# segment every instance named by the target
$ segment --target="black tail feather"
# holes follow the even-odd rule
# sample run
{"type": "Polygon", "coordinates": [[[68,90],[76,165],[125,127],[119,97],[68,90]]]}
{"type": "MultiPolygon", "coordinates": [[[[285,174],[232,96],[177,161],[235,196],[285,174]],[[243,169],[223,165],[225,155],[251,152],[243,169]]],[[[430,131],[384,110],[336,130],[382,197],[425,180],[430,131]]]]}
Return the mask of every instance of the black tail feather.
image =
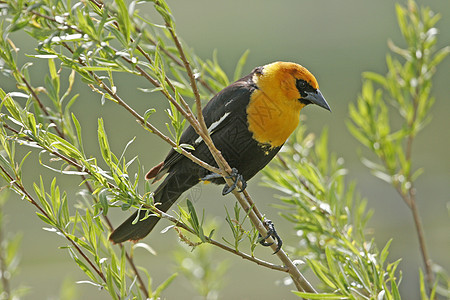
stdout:
{"type": "MultiPolygon", "coordinates": [[[[144,220],[140,219],[144,218],[147,211],[145,210],[137,211],[126,220],[110,234],[109,240],[115,243],[121,243],[129,240],[133,241],[137,241],[143,238],[148,235],[158,222],[160,218],[156,216],[150,216],[144,220]],[[139,211],[139,220],[134,224],[133,223],[136,219],[139,211]]],[[[158,206],[158,210],[159,209],[165,212],[170,208],[171,204],[164,207],[158,206]]]]}
{"type": "MultiPolygon", "coordinates": [[[[169,209],[176,201],[180,197],[182,193],[192,187],[199,182],[198,176],[193,176],[193,174],[186,174],[186,173],[178,175],[173,173],[168,175],[155,192],[154,197],[154,203],[161,203],[156,207],[163,212],[167,212],[169,209]]],[[[121,243],[128,240],[137,241],[143,238],[149,234],[161,218],[155,216],[151,216],[144,220],[140,220],[146,215],[146,210],[141,210],[139,214],[139,219],[134,225],[133,223],[136,219],[138,212],[137,211],[112,232],[108,239],[114,243],[121,243]]]]}

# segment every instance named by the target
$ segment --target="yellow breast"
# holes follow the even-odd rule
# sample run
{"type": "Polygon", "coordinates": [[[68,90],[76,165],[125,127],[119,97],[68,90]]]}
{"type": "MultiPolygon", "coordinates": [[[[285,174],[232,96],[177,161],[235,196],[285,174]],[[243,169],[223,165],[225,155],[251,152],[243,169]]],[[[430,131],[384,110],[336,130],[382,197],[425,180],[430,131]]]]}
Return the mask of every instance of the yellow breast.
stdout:
{"type": "Polygon", "coordinates": [[[249,129],[253,134],[253,138],[260,143],[265,144],[269,144],[272,148],[282,146],[296,128],[299,122],[299,115],[301,110],[305,105],[299,101],[300,95],[296,87],[296,80],[292,73],[291,68],[298,69],[298,65],[277,62],[265,66],[261,73],[256,73],[253,78],[253,82],[259,87],[254,91],[247,107],[248,123],[249,129]]]}
{"type": "Polygon", "coordinates": [[[252,95],[247,110],[249,130],[253,133],[253,138],[260,143],[265,144],[269,144],[272,148],[282,146],[298,125],[299,119],[299,113],[303,105],[299,102],[295,105],[288,105],[279,99],[273,99],[260,90],[256,90],[252,95]]]}

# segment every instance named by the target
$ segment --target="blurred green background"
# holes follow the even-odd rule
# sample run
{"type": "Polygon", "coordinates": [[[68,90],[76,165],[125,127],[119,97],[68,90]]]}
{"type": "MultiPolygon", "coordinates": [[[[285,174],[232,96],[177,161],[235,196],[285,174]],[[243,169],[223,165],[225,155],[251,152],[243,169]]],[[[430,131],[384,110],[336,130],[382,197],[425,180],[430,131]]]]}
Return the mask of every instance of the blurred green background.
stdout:
{"type": "MultiPolygon", "coordinates": [[[[319,133],[325,126],[330,128],[330,149],[345,159],[350,179],[356,179],[361,193],[369,199],[369,206],[376,211],[369,225],[380,248],[392,237],[390,261],[402,258],[403,281],[400,288],[404,299],[418,299],[418,270],[422,263],[413,222],[407,207],[390,186],[370,175],[357,156],[359,145],[346,129],[348,104],[356,99],[361,87],[361,71],[386,72],[385,57],[388,50],[387,39],[391,39],[400,46],[404,46],[396,21],[394,1],[359,1],[353,0],[331,1],[237,1],[196,1],[168,0],[176,20],[179,35],[202,59],[211,58],[213,51],[217,48],[219,60],[225,71],[232,76],[236,62],[246,49],[251,51],[244,73],[248,73],[253,67],[279,60],[292,61],[305,65],[318,79],[321,90],[333,110],[331,114],[315,107],[303,109],[309,131],[319,133]]],[[[425,167],[425,172],[417,181],[417,197],[431,257],[438,264],[450,271],[450,220],[449,216],[450,186],[450,120],[450,58],[439,66],[434,82],[434,94],[437,100],[432,110],[434,120],[417,138],[413,153],[417,167],[425,167]]],[[[13,284],[22,284],[32,288],[26,299],[58,299],[62,283],[68,278],[74,281],[85,280],[84,275],[70,259],[67,251],[57,249],[67,244],[64,239],[42,230],[43,224],[34,214],[31,205],[12,196],[7,208],[9,232],[24,232],[21,254],[21,273],[13,279],[13,284]]],[[[137,154],[141,163],[148,169],[162,160],[168,150],[167,145],[142,130],[130,116],[112,103],[100,104],[100,97],[78,82],[76,86],[81,96],[74,108],[83,128],[86,153],[98,154],[96,134],[97,118],[103,117],[113,150],[119,153],[131,138],[137,137],[128,154],[129,159],[137,154]]],[[[217,261],[228,260],[230,265],[221,294],[221,299],[293,299],[290,288],[281,285],[284,274],[264,269],[235,257],[215,251],[217,261]]],[[[147,267],[157,285],[175,271],[175,263],[170,257],[173,250],[180,246],[174,233],[158,234],[169,223],[161,222],[155,232],[145,240],[160,254],[156,258],[141,250],[137,250],[138,263],[147,267]]],[[[117,76],[118,92],[141,113],[152,106],[160,109],[158,124],[163,124],[165,102],[157,95],[145,94],[129,87],[133,86],[148,87],[144,80],[117,76]]],[[[269,203],[278,201],[273,197],[274,191],[259,186],[257,177],[250,182],[249,189],[260,207],[275,224],[288,245],[298,243],[287,221],[278,216],[269,203]]],[[[201,198],[195,204],[198,210],[205,209],[207,215],[225,226],[223,205],[231,206],[235,202],[231,195],[221,199],[218,187],[201,185],[201,198]]],[[[420,1],[443,15],[439,24],[439,47],[450,44],[450,0],[420,1]]],[[[198,295],[180,275],[164,295],[168,299],[195,299],[198,295]]],[[[76,287],[79,299],[107,299],[105,293],[94,287],[81,284],[76,287]]],[[[60,178],[58,182],[67,190],[70,199],[75,203],[81,199],[71,178],[60,178]]],[[[23,53],[33,53],[34,41],[19,33],[14,41],[23,53]]],[[[28,184],[42,172],[48,178],[55,175],[33,164],[28,160],[28,184]]],[[[47,63],[37,61],[32,71],[35,86],[43,82],[43,73],[47,63]]],[[[128,212],[113,210],[110,217],[116,225],[128,216],[128,212]]],[[[11,82],[1,77],[1,87],[7,91],[16,89],[11,82]]],[[[150,5],[140,6],[141,14],[155,16],[150,5]]],[[[257,254],[275,262],[269,251],[258,250],[257,254]]]]}

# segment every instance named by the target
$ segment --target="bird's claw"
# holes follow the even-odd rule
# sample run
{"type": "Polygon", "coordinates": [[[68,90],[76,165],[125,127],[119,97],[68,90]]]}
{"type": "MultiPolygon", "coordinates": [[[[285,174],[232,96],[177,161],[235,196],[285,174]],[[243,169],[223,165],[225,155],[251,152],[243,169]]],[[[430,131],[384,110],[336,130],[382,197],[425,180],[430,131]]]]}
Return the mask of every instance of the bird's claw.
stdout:
{"type": "Polygon", "coordinates": [[[276,231],[273,222],[270,220],[265,220],[264,223],[267,229],[267,236],[263,237],[259,233],[259,243],[263,246],[270,246],[275,242],[270,242],[270,243],[265,240],[271,237],[276,241],[277,247],[275,250],[276,251],[272,254],[276,254],[281,248],[283,243],[276,231]]]}
{"type": "Polygon", "coordinates": [[[242,188],[237,192],[243,192],[247,186],[247,184],[242,175],[237,172],[239,171],[235,168],[232,168],[232,171],[230,175],[228,176],[226,176],[226,178],[233,179],[233,183],[231,186],[225,185],[225,186],[222,192],[222,195],[226,195],[233,191],[237,186],[238,182],[240,181],[242,185],[242,188]]]}

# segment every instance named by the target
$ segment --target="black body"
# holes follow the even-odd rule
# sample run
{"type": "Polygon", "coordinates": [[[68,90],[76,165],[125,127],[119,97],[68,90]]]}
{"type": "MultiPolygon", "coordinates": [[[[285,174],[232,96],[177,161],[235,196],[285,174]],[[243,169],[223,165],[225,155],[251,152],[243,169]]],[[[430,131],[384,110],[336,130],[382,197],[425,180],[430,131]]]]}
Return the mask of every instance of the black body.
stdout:
{"type": "MultiPolygon", "coordinates": [[[[236,168],[246,181],[250,179],[273,159],[281,147],[272,148],[268,145],[263,145],[254,140],[248,126],[246,109],[252,93],[258,87],[252,82],[253,73],[260,71],[257,67],[253,72],[225,88],[210,100],[203,110],[203,115],[208,128],[212,127],[211,136],[215,145],[232,168],[236,168]]],[[[165,213],[181,195],[181,194],[195,185],[210,172],[206,170],[172,149],[168,154],[156,177],[157,179],[168,173],[165,179],[156,190],[154,194],[155,203],[162,203],[157,207],[165,213]]],[[[160,218],[152,216],[133,225],[132,221],[136,219],[137,211],[114,231],[109,239],[117,244],[127,240],[138,240],[146,236],[154,227],[160,218]]],[[[191,151],[193,155],[213,166],[217,166],[207,146],[199,137],[191,125],[189,126],[182,135],[180,143],[193,145],[195,149],[191,151]]],[[[218,178],[210,181],[217,184],[224,184],[223,178],[218,178]]],[[[141,211],[141,217],[145,216],[145,211],[141,211]]]]}

